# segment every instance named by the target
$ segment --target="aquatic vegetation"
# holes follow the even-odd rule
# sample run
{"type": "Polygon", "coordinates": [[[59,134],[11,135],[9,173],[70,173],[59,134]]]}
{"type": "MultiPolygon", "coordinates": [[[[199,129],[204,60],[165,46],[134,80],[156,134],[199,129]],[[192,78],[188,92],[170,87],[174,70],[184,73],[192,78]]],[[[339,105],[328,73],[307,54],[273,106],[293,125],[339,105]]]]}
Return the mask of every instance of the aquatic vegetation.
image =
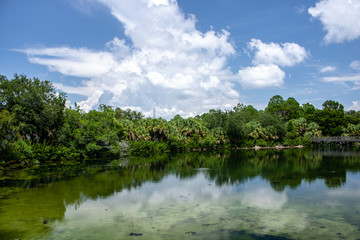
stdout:
{"type": "Polygon", "coordinates": [[[309,149],[290,149],[280,150],[271,149],[258,151],[252,150],[231,151],[216,153],[207,152],[169,153],[146,157],[125,157],[111,162],[99,161],[88,164],[40,166],[24,169],[0,181],[0,239],[79,239],[83,238],[102,239],[131,239],[137,236],[149,239],[183,239],[189,237],[197,239],[311,239],[331,239],[341,237],[355,240],[359,233],[359,207],[358,203],[360,182],[359,178],[360,164],[359,153],[355,151],[339,152],[314,151],[309,149]]]}

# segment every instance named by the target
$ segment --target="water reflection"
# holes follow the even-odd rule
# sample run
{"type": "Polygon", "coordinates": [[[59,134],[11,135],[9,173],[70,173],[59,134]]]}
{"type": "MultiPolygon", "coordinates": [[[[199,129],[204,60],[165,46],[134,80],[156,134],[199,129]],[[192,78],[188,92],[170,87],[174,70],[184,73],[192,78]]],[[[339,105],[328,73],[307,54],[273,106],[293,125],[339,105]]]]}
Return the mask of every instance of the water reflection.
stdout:
{"type": "Polygon", "coordinates": [[[247,206],[270,210],[276,210],[281,209],[284,204],[288,201],[288,198],[285,192],[280,193],[275,191],[272,189],[262,185],[251,182],[252,183],[246,185],[246,187],[242,193],[240,195],[241,203],[247,206]]]}
{"type": "Polygon", "coordinates": [[[200,239],[238,238],[253,239],[270,239],[274,236],[285,239],[306,230],[305,236],[311,237],[319,231],[331,238],[334,231],[341,226],[350,239],[359,233],[358,228],[360,206],[357,200],[360,196],[359,172],[360,168],[360,155],[355,152],[344,154],[297,149],[285,150],[243,151],[218,153],[192,153],[172,155],[164,155],[148,158],[120,159],[105,165],[81,165],[61,168],[55,167],[39,168],[28,170],[40,177],[24,180],[8,180],[1,182],[0,201],[0,239],[88,239],[127,239],[132,231],[146,233],[148,239],[184,239],[184,233],[200,239]],[[343,221],[329,220],[334,217],[343,221]]]}

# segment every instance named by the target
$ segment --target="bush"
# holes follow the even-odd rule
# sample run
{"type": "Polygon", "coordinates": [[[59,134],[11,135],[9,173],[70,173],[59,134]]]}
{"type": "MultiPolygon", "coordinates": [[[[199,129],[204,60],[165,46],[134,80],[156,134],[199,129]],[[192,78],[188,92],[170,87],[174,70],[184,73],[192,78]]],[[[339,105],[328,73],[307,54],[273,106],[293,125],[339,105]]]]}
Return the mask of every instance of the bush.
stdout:
{"type": "Polygon", "coordinates": [[[311,140],[305,137],[300,137],[302,136],[295,138],[291,139],[287,138],[284,142],[284,145],[291,146],[296,146],[300,145],[307,146],[311,146],[312,144],[311,140]]]}
{"type": "Polygon", "coordinates": [[[132,155],[149,155],[153,153],[156,153],[165,152],[169,150],[169,147],[167,143],[163,142],[150,141],[142,140],[138,140],[140,141],[135,141],[130,143],[130,149],[129,153],[132,155]]]}

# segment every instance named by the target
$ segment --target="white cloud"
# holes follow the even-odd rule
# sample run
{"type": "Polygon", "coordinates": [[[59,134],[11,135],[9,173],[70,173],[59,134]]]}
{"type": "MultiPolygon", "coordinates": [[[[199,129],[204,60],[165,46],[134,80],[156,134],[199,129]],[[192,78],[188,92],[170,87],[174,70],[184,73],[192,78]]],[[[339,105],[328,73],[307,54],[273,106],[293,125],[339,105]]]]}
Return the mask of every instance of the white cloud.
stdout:
{"type": "Polygon", "coordinates": [[[356,39],[360,36],[360,1],[356,0],[355,1],[341,0],[323,0],[319,2],[314,6],[308,9],[309,14],[313,17],[318,19],[322,22],[324,29],[327,33],[324,39],[326,43],[339,43],[356,39]]]}
{"type": "Polygon", "coordinates": [[[249,50],[255,52],[254,58],[252,62],[254,66],[252,66],[240,69],[238,73],[239,79],[238,79],[244,88],[256,88],[275,87],[279,87],[284,84],[285,72],[278,66],[293,66],[305,60],[308,56],[308,54],[304,48],[297,44],[293,43],[285,43],[281,44],[277,43],[264,43],[258,39],[252,39],[248,44],[249,50]]]}
{"type": "Polygon", "coordinates": [[[275,43],[271,43],[267,44],[258,39],[252,39],[249,43],[249,48],[255,52],[255,56],[253,62],[254,65],[261,64],[275,64],[281,66],[293,66],[303,61],[307,58],[308,54],[305,49],[297,44],[293,43],[285,43],[281,44],[275,43]]]}
{"type": "Polygon", "coordinates": [[[323,68],[320,70],[320,73],[332,72],[336,70],[336,67],[332,66],[327,66],[323,68]]]}
{"type": "Polygon", "coordinates": [[[191,116],[207,111],[210,105],[219,108],[236,104],[240,95],[234,88],[233,80],[235,76],[226,65],[227,58],[235,54],[235,48],[229,40],[229,32],[224,30],[217,32],[212,30],[202,33],[195,28],[196,19],[193,15],[185,16],[178,7],[176,0],[97,0],[110,9],[111,13],[123,24],[129,45],[124,40],[117,37],[105,44],[104,51],[92,51],[85,48],[71,48],[65,47],[57,48],[27,49],[21,51],[28,55],[29,61],[47,66],[51,71],[56,71],[66,75],[89,78],[79,86],[75,87],[62,84],[55,84],[59,89],[69,93],[80,94],[88,98],[78,104],[86,111],[96,107],[104,94],[111,96],[111,100],[104,103],[121,107],[129,106],[152,116],[154,106],[157,110],[157,116],[171,117],[178,113],[191,116]]]}
{"type": "Polygon", "coordinates": [[[97,105],[98,103],[99,98],[103,95],[104,92],[102,91],[95,91],[92,95],[85,100],[80,102],[79,104],[83,110],[88,111],[90,111],[91,110],[93,106],[97,105]]]}
{"type": "Polygon", "coordinates": [[[244,88],[252,88],[275,87],[283,86],[285,74],[277,65],[272,64],[264,65],[266,64],[261,64],[256,66],[244,68],[239,71],[240,81],[244,88]]]}
{"type": "Polygon", "coordinates": [[[237,104],[240,94],[235,88],[235,84],[239,83],[245,88],[279,87],[284,84],[285,72],[278,66],[293,66],[303,61],[308,55],[304,48],[294,43],[264,43],[260,40],[254,39],[249,43],[249,47],[255,54],[253,62],[254,66],[243,68],[237,73],[232,72],[227,64],[228,58],[236,54],[235,48],[229,39],[230,34],[227,30],[201,32],[195,27],[196,20],[194,15],[185,15],[179,8],[176,0],[89,0],[94,5],[101,3],[106,6],[117,19],[123,24],[126,41],[117,37],[105,44],[103,51],[93,51],[86,48],[71,48],[67,47],[31,49],[19,50],[27,54],[30,62],[46,66],[52,71],[56,71],[66,75],[86,78],[79,87],[69,86],[65,84],[55,84],[59,89],[69,93],[80,94],[88,98],[78,104],[87,112],[101,103],[125,108],[130,107],[151,116],[154,108],[157,108],[157,116],[170,118],[176,114],[182,114],[186,117],[206,112],[210,108],[228,108],[237,104]]]}
{"type": "Polygon", "coordinates": [[[352,104],[353,105],[349,107],[348,110],[351,110],[360,111],[360,101],[353,101],[352,104]]]}
{"type": "Polygon", "coordinates": [[[288,200],[287,196],[285,192],[280,193],[276,192],[272,189],[263,187],[254,187],[254,189],[250,189],[245,191],[242,193],[240,198],[242,203],[243,204],[247,206],[270,210],[277,210],[282,208],[282,207],[288,200]]]}
{"type": "Polygon", "coordinates": [[[58,48],[46,48],[36,49],[32,48],[23,50],[16,50],[22,52],[28,55],[30,62],[47,66],[50,71],[57,71],[63,74],[72,76],[83,77],[91,77],[99,75],[106,74],[115,64],[113,56],[108,52],[97,52],[91,51],[85,48],[73,49],[66,47],[62,47],[58,48]]]}
{"type": "Polygon", "coordinates": [[[358,75],[339,76],[327,77],[322,78],[323,81],[328,82],[359,82],[360,80],[360,74],[356,74],[358,75]]]}
{"type": "Polygon", "coordinates": [[[355,70],[360,70],[360,61],[358,60],[354,61],[350,64],[350,66],[351,68],[355,70]]]}
{"type": "MultiPolygon", "coordinates": [[[[354,85],[355,86],[350,89],[354,90],[358,90],[359,89],[360,81],[360,73],[355,73],[357,74],[353,74],[338,76],[330,76],[321,78],[321,80],[325,82],[336,83],[340,83],[344,84],[347,82],[353,83],[354,85]]],[[[356,60],[357,61],[354,61],[348,66],[355,70],[360,70],[360,61],[356,60]]]]}

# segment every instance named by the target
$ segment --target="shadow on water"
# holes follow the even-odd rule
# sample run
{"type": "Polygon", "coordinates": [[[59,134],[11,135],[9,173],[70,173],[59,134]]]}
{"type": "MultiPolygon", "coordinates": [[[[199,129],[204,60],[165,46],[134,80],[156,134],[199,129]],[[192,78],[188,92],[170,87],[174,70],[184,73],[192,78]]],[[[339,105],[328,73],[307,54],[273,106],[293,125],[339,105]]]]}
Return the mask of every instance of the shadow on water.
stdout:
{"type": "MultiPolygon", "coordinates": [[[[323,180],[328,188],[338,188],[346,184],[346,172],[358,172],[360,168],[360,155],[357,151],[350,154],[340,154],[336,152],[326,152],[314,150],[298,149],[277,150],[273,149],[256,151],[251,150],[231,152],[211,153],[201,153],[167,154],[150,157],[128,158],[118,159],[106,164],[102,163],[82,164],[63,166],[53,166],[37,167],[21,171],[0,181],[0,239],[7,239],[28,238],[33,234],[38,237],[40,232],[43,237],[52,231],[53,227],[64,220],[66,208],[70,205],[80,207],[83,202],[87,200],[105,199],[125,190],[137,189],[146,183],[158,183],[166,176],[173,175],[180,179],[193,179],[201,172],[209,181],[213,181],[217,186],[226,186],[239,185],[257,177],[264,179],[276,192],[282,192],[287,188],[294,189],[300,186],[303,181],[311,183],[317,180],[323,180]]],[[[228,231],[227,232],[231,239],[291,239],[284,236],[258,235],[242,231],[228,231]]]]}
{"type": "Polygon", "coordinates": [[[221,230],[215,233],[211,233],[209,234],[214,234],[222,236],[224,236],[224,239],[235,240],[291,240],[294,238],[291,238],[283,236],[279,236],[267,234],[259,234],[249,233],[248,231],[244,230],[233,230],[229,229],[231,230],[221,230]]]}

